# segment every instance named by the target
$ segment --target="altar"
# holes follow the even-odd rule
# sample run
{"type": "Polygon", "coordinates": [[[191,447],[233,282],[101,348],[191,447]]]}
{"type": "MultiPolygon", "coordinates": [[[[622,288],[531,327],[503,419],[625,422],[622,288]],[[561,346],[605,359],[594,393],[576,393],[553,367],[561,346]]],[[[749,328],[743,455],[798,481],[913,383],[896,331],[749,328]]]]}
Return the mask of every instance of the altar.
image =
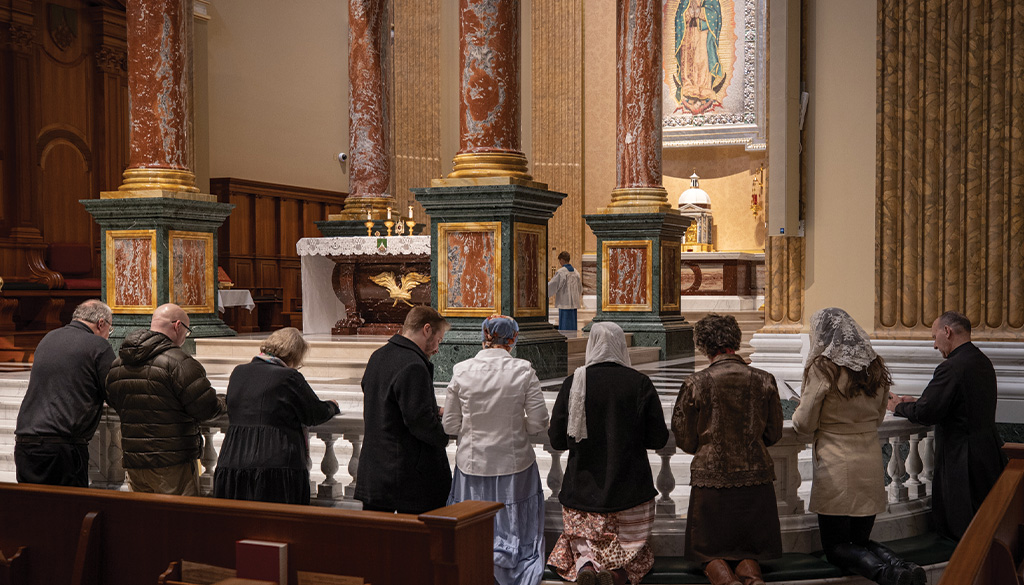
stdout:
{"type": "Polygon", "coordinates": [[[301,238],[295,246],[301,261],[302,299],[303,334],[332,334],[340,335],[397,333],[409,309],[415,305],[430,305],[430,236],[349,236],[341,237],[301,238]]]}

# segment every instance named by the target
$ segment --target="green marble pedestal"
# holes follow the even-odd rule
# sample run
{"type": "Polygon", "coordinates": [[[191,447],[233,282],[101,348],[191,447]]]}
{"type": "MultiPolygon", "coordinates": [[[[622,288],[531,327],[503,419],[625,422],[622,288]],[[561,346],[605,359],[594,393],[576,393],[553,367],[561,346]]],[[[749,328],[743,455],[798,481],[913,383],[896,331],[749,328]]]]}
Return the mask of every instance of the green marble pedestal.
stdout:
{"type": "Polygon", "coordinates": [[[531,361],[540,379],[563,377],[567,374],[567,341],[548,320],[547,273],[547,223],[566,195],[546,190],[543,185],[504,178],[435,181],[435,186],[412,190],[431,218],[431,287],[432,303],[452,325],[433,361],[436,381],[449,381],[454,364],[474,356],[481,348],[481,322],[493,313],[513,316],[521,327],[513,356],[531,361]]]}
{"type": "Polygon", "coordinates": [[[100,226],[101,260],[104,270],[101,297],[114,311],[114,324],[109,338],[116,351],[127,333],[142,328],[149,329],[153,309],[165,303],[174,302],[182,306],[189,315],[192,333],[185,345],[186,351],[194,351],[194,338],[232,336],[237,334],[218,317],[216,289],[218,259],[217,230],[233,209],[233,205],[202,199],[166,197],[130,197],[80,200],[100,226]],[[116,295],[117,286],[145,291],[149,294],[116,295]]]}
{"type": "Polygon", "coordinates": [[[660,360],[692,357],[694,351],[692,327],[680,313],[680,242],[691,220],[671,210],[663,213],[620,213],[587,215],[583,217],[597,238],[597,311],[592,322],[611,321],[620,325],[625,332],[633,334],[633,346],[660,347],[660,360]]]}

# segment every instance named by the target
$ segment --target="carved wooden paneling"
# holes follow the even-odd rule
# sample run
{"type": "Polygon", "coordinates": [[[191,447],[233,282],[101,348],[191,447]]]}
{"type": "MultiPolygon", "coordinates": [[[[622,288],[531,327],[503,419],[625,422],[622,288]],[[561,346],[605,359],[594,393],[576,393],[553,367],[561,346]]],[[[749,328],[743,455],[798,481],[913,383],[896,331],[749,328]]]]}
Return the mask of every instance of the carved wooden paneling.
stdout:
{"type": "Polygon", "coordinates": [[[232,178],[211,178],[211,192],[217,195],[219,201],[234,204],[235,208],[218,233],[220,263],[235,283],[235,288],[251,289],[259,307],[258,324],[261,329],[279,328],[297,322],[287,315],[301,309],[301,282],[300,261],[295,249],[296,242],[303,237],[321,237],[314,222],[326,220],[328,214],[340,213],[346,193],[287,186],[232,178]]]}
{"type": "Polygon", "coordinates": [[[57,3],[21,1],[8,4],[0,14],[0,149],[3,153],[0,174],[0,239],[8,244],[3,248],[19,251],[0,260],[0,275],[9,281],[28,280],[53,286],[57,282],[40,262],[26,260],[40,255],[21,252],[45,247],[47,243],[64,242],[90,244],[93,250],[93,276],[99,276],[99,229],[78,200],[99,197],[100,191],[117,189],[127,158],[128,133],[125,11],[83,0],[68,0],[57,3]]]}

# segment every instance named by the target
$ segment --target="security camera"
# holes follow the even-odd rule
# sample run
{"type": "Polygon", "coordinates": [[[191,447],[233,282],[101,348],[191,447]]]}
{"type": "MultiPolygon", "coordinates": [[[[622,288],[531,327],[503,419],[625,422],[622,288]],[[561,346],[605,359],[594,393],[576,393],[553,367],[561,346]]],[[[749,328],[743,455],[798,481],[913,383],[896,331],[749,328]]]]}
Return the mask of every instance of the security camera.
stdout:
{"type": "Polygon", "coordinates": [[[344,163],[348,158],[348,154],[344,152],[340,152],[337,157],[339,162],[344,163]]]}

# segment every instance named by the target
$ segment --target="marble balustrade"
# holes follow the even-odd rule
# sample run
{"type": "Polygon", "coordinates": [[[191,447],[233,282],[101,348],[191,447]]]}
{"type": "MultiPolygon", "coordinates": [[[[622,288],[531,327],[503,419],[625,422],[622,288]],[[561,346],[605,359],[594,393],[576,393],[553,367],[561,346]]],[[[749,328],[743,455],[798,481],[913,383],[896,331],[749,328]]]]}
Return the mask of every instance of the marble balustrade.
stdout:
{"type": "MultiPolygon", "coordinates": [[[[933,431],[929,428],[915,425],[904,419],[887,418],[879,429],[879,449],[897,456],[887,457],[886,478],[892,478],[887,487],[889,510],[878,518],[876,532],[895,538],[917,534],[927,529],[933,466],[933,431]]],[[[352,498],[358,474],[363,427],[362,413],[345,413],[308,430],[312,463],[312,504],[321,506],[359,509],[360,503],[352,498]]],[[[769,449],[775,461],[777,479],[775,485],[786,550],[807,552],[817,549],[816,517],[808,512],[805,499],[811,478],[806,464],[802,475],[800,455],[809,446],[798,440],[787,420],[782,440],[769,449]]],[[[655,554],[668,554],[678,546],[678,540],[685,531],[685,498],[679,493],[688,494],[688,477],[679,477],[689,458],[670,441],[665,447],[651,451],[652,471],[658,492],[654,544],[655,554]]],[[[127,490],[125,473],[121,465],[120,430],[116,414],[108,408],[90,446],[91,482],[93,487],[127,490]]],[[[531,437],[538,451],[539,466],[547,489],[548,532],[561,530],[561,508],[556,498],[561,486],[566,453],[551,448],[545,433],[531,437]]],[[[211,495],[220,436],[228,427],[226,415],[201,427],[205,440],[202,462],[201,489],[204,495],[211,495]]]]}

